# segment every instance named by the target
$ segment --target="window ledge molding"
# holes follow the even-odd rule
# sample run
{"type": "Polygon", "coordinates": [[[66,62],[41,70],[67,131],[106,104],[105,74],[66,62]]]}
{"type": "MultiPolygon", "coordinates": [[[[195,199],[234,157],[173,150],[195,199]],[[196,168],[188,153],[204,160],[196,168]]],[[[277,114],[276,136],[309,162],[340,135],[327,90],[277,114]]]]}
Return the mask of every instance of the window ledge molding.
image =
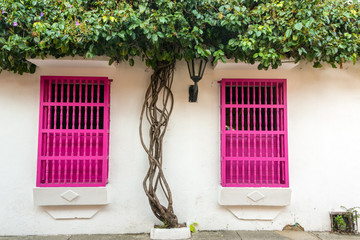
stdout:
{"type": "MultiPolygon", "coordinates": [[[[237,62],[236,63],[234,59],[226,59],[226,63],[221,62],[223,61],[218,61],[213,67],[214,70],[258,70],[257,66],[261,63],[260,62],[256,62],[253,64],[242,62],[237,62]]],[[[295,63],[296,62],[292,59],[285,59],[280,62],[283,64],[276,69],[272,69],[271,66],[268,71],[277,70],[290,70],[294,68],[299,65],[299,62],[295,63]]]]}
{"type": "Polygon", "coordinates": [[[34,204],[38,206],[73,206],[96,205],[108,205],[107,192],[107,187],[53,187],[55,188],[47,187],[37,187],[33,189],[33,196],[34,204]]]}
{"type": "Polygon", "coordinates": [[[219,194],[218,203],[223,206],[229,211],[237,218],[241,220],[247,220],[254,221],[252,220],[263,221],[271,221],[275,219],[283,210],[287,205],[290,205],[291,197],[291,189],[287,188],[252,188],[246,187],[242,188],[228,187],[219,187],[219,194]]]}
{"type": "Polygon", "coordinates": [[[87,59],[83,57],[79,56],[71,57],[69,56],[60,58],[56,58],[51,56],[47,56],[45,59],[37,58],[30,59],[32,58],[25,59],[28,61],[34,64],[39,67],[44,68],[115,68],[115,64],[109,65],[109,58],[105,57],[100,57],[102,56],[91,58],[93,59],[87,59]]]}
{"type": "Polygon", "coordinates": [[[37,187],[33,189],[33,196],[34,204],[40,207],[56,220],[71,219],[89,219],[91,218],[106,205],[109,204],[107,197],[107,187],[59,187],[53,188],[49,187],[37,187]]]}
{"type": "Polygon", "coordinates": [[[285,206],[290,205],[291,197],[291,188],[252,188],[246,187],[242,188],[228,187],[219,187],[218,204],[225,206],[268,206],[281,207],[285,206]]]}

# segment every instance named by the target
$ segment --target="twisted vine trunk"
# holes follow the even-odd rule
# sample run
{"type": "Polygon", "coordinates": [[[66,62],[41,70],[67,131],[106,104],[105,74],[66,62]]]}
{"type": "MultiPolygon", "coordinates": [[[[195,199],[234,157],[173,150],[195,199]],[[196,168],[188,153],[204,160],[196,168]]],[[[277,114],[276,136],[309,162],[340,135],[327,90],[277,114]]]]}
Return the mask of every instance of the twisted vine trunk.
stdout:
{"type": "Polygon", "coordinates": [[[162,63],[158,65],[151,77],[150,83],[146,92],[145,99],[141,112],[139,132],[142,145],[148,155],[149,167],[143,183],[144,190],[148,198],[152,210],[154,214],[159,220],[163,222],[165,226],[172,228],[179,226],[177,217],[174,213],[173,206],[173,201],[171,191],[164,175],[162,167],[163,157],[162,153],[163,147],[163,140],[168,124],[169,118],[172,112],[174,100],[171,90],[173,79],[175,63],[175,59],[172,63],[162,63]],[[143,128],[145,128],[144,121],[148,121],[148,128],[149,142],[145,143],[143,128]],[[161,203],[158,197],[159,192],[160,193],[165,196],[166,203],[161,203]]]}

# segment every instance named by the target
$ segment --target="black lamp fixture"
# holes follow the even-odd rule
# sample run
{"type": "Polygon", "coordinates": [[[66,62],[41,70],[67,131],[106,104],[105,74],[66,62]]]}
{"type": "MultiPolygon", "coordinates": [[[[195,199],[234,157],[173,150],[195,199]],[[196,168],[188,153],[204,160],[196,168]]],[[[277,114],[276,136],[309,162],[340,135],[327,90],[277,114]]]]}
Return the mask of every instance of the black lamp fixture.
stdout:
{"type": "Polygon", "coordinates": [[[197,102],[198,90],[198,88],[197,83],[202,79],[208,59],[204,58],[206,59],[194,59],[190,61],[187,61],[187,64],[189,72],[190,78],[194,81],[194,85],[191,85],[189,88],[189,102],[197,102]]]}

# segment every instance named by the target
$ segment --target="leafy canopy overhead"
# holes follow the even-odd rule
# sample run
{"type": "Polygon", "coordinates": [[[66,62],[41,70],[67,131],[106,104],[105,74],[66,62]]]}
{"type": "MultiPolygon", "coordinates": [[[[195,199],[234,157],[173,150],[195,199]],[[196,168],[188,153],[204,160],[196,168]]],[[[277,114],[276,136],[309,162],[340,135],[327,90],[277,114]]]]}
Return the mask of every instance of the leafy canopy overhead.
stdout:
{"type": "Polygon", "coordinates": [[[302,0],[297,1],[259,0],[107,0],[0,0],[0,68],[17,73],[34,72],[36,67],[25,60],[30,58],[52,56],[58,57],[79,55],[89,58],[99,55],[110,56],[110,62],[128,61],[133,66],[135,56],[140,56],[148,66],[155,67],[161,62],[177,59],[191,59],[195,57],[209,57],[216,61],[228,58],[250,63],[261,62],[259,68],[278,68],[283,58],[292,58],[298,61],[303,59],[314,63],[314,67],[319,67],[322,61],[333,65],[351,61],[355,62],[359,54],[360,20],[360,4],[356,1],[352,2],[340,0],[302,0]]]}

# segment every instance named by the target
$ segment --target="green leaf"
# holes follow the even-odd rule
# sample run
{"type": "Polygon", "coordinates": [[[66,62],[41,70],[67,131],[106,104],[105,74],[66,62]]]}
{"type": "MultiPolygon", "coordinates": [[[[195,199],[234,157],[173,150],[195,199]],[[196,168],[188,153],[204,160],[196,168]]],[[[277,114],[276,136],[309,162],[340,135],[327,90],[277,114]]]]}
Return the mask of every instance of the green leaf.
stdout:
{"type": "Polygon", "coordinates": [[[144,5],[140,5],[139,8],[140,13],[144,13],[146,9],[146,6],[144,5]]]}
{"type": "Polygon", "coordinates": [[[286,39],[287,38],[291,38],[290,37],[292,33],[292,29],[288,29],[285,34],[286,39]]]}
{"type": "Polygon", "coordinates": [[[302,29],[303,25],[300,21],[299,23],[295,24],[294,27],[295,29],[300,31],[302,29]]]}
{"type": "Polygon", "coordinates": [[[230,39],[228,43],[230,46],[234,45],[235,43],[235,39],[230,39]]]}
{"type": "Polygon", "coordinates": [[[206,49],[205,52],[205,56],[208,57],[211,55],[211,51],[208,49],[206,49]]]}
{"type": "Polygon", "coordinates": [[[35,73],[36,69],[36,65],[35,64],[31,64],[30,67],[30,73],[35,73]]]}
{"type": "Polygon", "coordinates": [[[129,64],[130,66],[134,66],[134,59],[129,59],[129,64]]]}
{"type": "Polygon", "coordinates": [[[155,33],[154,35],[153,33],[152,38],[153,43],[157,42],[158,41],[158,37],[155,33]]]}
{"type": "Polygon", "coordinates": [[[321,68],[322,66],[323,65],[319,62],[314,62],[313,67],[316,68],[321,68]]]}

